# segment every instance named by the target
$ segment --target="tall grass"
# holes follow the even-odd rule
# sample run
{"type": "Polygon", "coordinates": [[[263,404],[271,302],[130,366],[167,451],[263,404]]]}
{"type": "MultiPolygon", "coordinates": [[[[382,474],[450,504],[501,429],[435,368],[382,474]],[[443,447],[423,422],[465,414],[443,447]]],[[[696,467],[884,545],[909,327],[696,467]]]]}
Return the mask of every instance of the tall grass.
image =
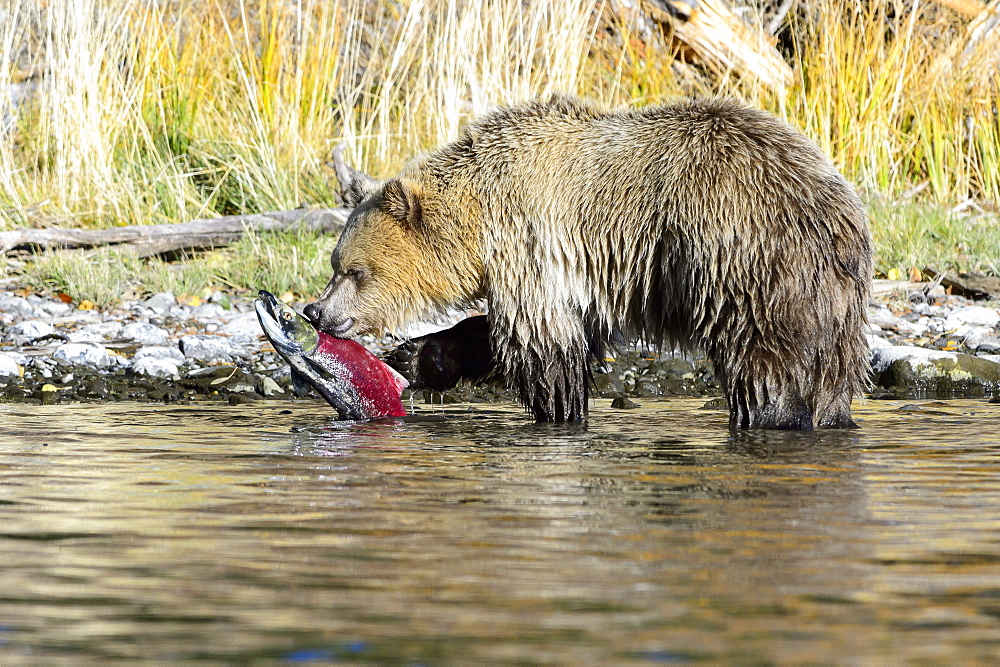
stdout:
{"type": "MultiPolygon", "coordinates": [[[[1000,74],[982,75],[989,49],[962,68],[940,68],[940,58],[963,29],[957,18],[917,3],[883,4],[836,0],[814,0],[792,26],[795,83],[783,96],[738,76],[713,77],[674,64],[668,38],[643,41],[619,24],[603,0],[558,0],[530,3],[501,0],[265,0],[81,0],[41,3],[30,0],[0,0],[0,109],[11,108],[10,89],[34,69],[38,93],[20,109],[16,125],[0,137],[0,229],[21,225],[105,226],[179,221],[222,214],[332,203],[337,199],[326,162],[333,146],[346,139],[353,162],[378,175],[393,171],[409,156],[453,138],[461,124],[492,107],[564,91],[591,96],[613,105],[644,105],[688,94],[732,94],[781,116],[816,140],[860,190],[894,200],[905,194],[936,203],[1000,202],[1000,132],[997,115],[1000,74]]],[[[903,257],[895,249],[880,256],[903,257]]]]}

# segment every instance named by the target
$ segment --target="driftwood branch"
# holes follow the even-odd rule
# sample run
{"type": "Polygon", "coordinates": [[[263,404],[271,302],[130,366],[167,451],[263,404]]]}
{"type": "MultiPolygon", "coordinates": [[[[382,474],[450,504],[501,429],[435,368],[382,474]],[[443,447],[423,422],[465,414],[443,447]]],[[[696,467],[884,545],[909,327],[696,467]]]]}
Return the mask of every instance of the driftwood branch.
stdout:
{"type": "Polygon", "coordinates": [[[86,248],[123,245],[128,247],[130,252],[142,257],[188,250],[202,250],[226,246],[243,236],[248,230],[261,231],[282,231],[300,229],[333,233],[342,230],[350,209],[338,208],[334,209],[304,209],[257,214],[229,216],[174,224],[142,225],[96,230],[62,229],[58,228],[38,229],[19,229],[0,233],[0,250],[6,252],[17,249],[86,248]]]}
{"type": "Polygon", "coordinates": [[[793,80],[792,68],[786,63],[763,30],[746,24],[725,0],[643,0],[642,6],[652,18],[672,28],[675,38],[682,42],[710,69],[721,75],[732,73],[753,78],[782,95],[793,80]]]}

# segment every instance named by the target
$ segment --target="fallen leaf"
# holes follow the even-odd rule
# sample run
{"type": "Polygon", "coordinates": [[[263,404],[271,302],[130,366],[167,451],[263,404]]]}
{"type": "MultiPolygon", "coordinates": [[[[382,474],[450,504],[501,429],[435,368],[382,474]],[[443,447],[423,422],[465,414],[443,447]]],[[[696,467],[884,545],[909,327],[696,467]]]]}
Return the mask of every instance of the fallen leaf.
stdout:
{"type": "Polygon", "coordinates": [[[295,300],[295,294],[289,291],[286,291],[280,295],[279,299],[284,302],[287,303],[291,302],[295,300]]]}
{"type": "Polygon", "coordinates": [[[62,292],[58,292],[54,295],[62,302],[67,304],[72,303],[73,300],[71,296],[62,292]]]}
{"type": "Polygon", "coordinates": [[[57,387],[51,384],[45,384],[41,387],[41,391],[46,392],[54,392],[59,391],[57,387]]]}
{"type": "Polygon", "coordinates": [[[93,310],[95,306],[94,303],[89,300],[83,299],[85,300],[80,301],[77,307],[80,310],[93,310]]]}
{"type": "Polygon", "coordinates": [[[895,268],[890,268],[887,272],[887,279],[892,281],[896,281],[900,280],[901,273],[898,269],[894,267],[895,268]]]}
{"type": "Polygon", "coordinates": [[[922,272],[915,266],[911,266],[910,271],[910,276],[909,278],[910,282],[921,282],[923,278],[922,272]]]}
{"type": "Polygon", "coordinates": [[[183,294],[177,297],[177,303],[182,306],[196,307],[202,305],[202,299],[196,295],[187,294],[183,294]]]}

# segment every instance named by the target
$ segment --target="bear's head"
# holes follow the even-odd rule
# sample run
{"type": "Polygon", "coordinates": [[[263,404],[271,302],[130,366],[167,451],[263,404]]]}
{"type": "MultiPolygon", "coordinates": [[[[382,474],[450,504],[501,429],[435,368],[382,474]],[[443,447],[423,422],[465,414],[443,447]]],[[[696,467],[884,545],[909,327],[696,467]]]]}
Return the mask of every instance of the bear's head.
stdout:
{"type": "Polygon", "coordinates": [[[477,241],[470,241],[471,235],[456,228],[455,220],[459,218],[446,193],[430,191],[423,184],[419,168],[408,168],[399,177],[384,181],[378,181],[345,165],[341,158],[336,165],[344,203],[353,209],[331,257],[332,277],[320,297],[306,307],[305,314],[319,329],[339,337],[398,330],[418,318],[476,296],[479,280],[477,241]]]}

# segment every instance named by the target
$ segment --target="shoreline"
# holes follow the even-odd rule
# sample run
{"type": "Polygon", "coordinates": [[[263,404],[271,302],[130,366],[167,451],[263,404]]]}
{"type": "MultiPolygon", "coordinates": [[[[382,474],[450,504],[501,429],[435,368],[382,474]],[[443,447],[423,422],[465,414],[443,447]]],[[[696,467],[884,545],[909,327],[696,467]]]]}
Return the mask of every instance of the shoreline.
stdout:
{"type": "MultiPolygon", "coordinates": [[[[98,309],[87,303],[66,304],[57,297],[0,290],[0,403],[38,404],[131,401],[174,403],[209,402],[247,403],[295,398],[287,365],[263,337],[253,307],[253,298],[216,292],[204,300],[161,293],[144,300],[124,301],[120,306],[98,309]]],[[[869,398],[989,398],[1000,402],[1000,302],[975,302],[928,283],[877,281],[869,304],[870,340],[874,375],[869,398]]],[[[721,395],[709,361],[694,356],[657,355],[654,350],[634,348],[595,365],[592,398],[610,399],[616,407],[628,407],[641,398],[685,396],[718,400],[721,395]]],[[[421,398],[428,403],[516,401],[516,394],[488,385],[462,385],[448,392],[404,391],[404,401],[421,398]]],[[[399,339],[364,336],[358,340],[377,355],[395,346],[399,339]]],[[[417,335],[447,326],[463,315],[452,316],[427,325],[417,335]]]]}

